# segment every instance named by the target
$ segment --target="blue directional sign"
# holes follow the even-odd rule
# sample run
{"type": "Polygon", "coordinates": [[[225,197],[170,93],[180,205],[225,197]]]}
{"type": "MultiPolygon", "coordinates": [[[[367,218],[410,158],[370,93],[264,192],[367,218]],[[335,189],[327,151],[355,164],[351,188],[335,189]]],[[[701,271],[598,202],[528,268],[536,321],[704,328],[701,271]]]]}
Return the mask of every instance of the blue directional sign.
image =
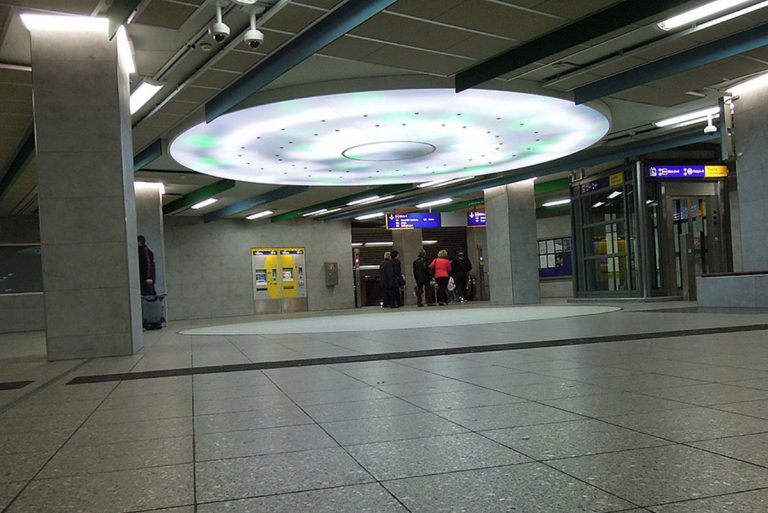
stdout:
{"type": "Polygon", "coordinates": [[[723,178],[728,176],[728,168],[724,165],[654,165],[647,168],[646,173],[646,177],[651,178],[675,179],[680,178],[723,178]]]}
{"type": "Polygon", "coordinates": [[[437,228],[441,227],[441,214],[438,212],[433,213],[415,212],[410,212],[406,213],[387,213],[387,229],[410,229],[433,228],[437,228]]]}
{"type": "Polygon", "coordinates": [[[486,226],[486,211],[471,211],[467,213],[467,226],[486,226]]]}

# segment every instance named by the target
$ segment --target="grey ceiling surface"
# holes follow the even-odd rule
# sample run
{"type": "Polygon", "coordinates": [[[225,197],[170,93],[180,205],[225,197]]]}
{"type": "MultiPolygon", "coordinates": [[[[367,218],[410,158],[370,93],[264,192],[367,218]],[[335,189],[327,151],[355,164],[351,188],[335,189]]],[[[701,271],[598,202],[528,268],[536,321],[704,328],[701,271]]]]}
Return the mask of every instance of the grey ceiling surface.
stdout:
{"type": "MultiPolygon", "coordinates": [[[[619,2],[610,0],[399,0],[284,75],[251,99],[257,103],[273,97],[323,89],[319,84],[396,76],[435,80],[449,84],[457,72],[619,2]]],[[[259,0],[264,10],[259,24],[267,39],[256,52],[240,42],[215,44],[204,31],[215,15],[212,0],[143,0],[127,30],[136,51],[138,73],[133,79],[134,86],[143,76],[166,84],[158,97],[134,115],[133,141],[136,153],[159,138],[165,140],[202,116],[202,104],[344,2],[339,0],[259,0]]],[[[613,31],[499,77],[489,85],[506,89],[570,97],[573,89],[700,45],[768,22],[767,8],[707,29],[666,34],[654,26],[664,15],[613,31]]],[[[714,103],[721,89],[730,82],[768,69],[768,49],[760,49],[623,91],[604,99],[613,117],[612,136],[649,127],[652,121],[714,103]]],[[[29,36],[18,16],[20,12],[35,10],[84,15],[103,15],[110,2],[106,0],[0,0],[0,179],[32,128],[32,82],[29,67],[29,36]]],[[[136,175],[139,180],[164,181],[169,194],[166,202],[219,179],[187,172],[165,154],[136,175]]],[[[0,216],[33,211],[37,171],[33,160],[0,203],[0,216]]],[[[277,211],[312,205],[365,190],[360,188],[319,187],[268,206],[277,211]]],[[[240,183],[219,196],[222,207],[275,187],[240,183]]],[[[234,35],[247,28],[249,16],[240,7],[225,6],[225,18],[234,35]]],[[[692,0],[675,12],[704,3],[692,0]]]]}

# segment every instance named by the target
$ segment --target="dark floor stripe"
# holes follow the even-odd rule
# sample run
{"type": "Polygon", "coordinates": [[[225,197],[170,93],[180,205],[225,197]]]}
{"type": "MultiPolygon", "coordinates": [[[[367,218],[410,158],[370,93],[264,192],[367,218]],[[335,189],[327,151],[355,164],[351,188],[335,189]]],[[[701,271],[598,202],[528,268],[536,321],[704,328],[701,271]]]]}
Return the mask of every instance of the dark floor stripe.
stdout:
{"type": "Polygon", "coordinates": [[[15,390],[23,388],[30,384],[34,381],[17,381],[15,382],[0,382],[0,390],[15,390]]]}
{"type": "Polygon", "coordinates": [[[768,324],[756,324],[754,325],[736,326],[657,332],[590,337],[476,346],[468,346],[412,351],[380,353],[348,356],[313,358],[255,363],[199,367],[86,376],[78,376],[66,384],[82,384],[181,376],[298,367],[404,359],[513,350],[590,344],[661,338],[666,338],[768,330],[768,324]]]}

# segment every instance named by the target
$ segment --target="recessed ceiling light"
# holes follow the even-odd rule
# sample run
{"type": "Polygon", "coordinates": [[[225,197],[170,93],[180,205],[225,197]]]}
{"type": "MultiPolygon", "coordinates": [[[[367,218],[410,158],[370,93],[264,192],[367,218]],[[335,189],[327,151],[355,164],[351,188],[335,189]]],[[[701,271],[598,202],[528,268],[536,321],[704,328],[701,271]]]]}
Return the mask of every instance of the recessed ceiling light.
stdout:
{"type": "Polygon", "coordinates": [[[383,242],[366,242],[364,245],[367,247],[391,246],[392,246],[394,242],[387,242],[381,241],[383,242]]]}
{"type": "Polygon", "coordinates": [[[696,21],[713,15],[745,3],[751,0],[717,0],[685,12],[658,23],[658,27],[663,30],[667,31],[687,25],[691,24],[696,21]]]}
{"type": "Polygon", "coordinates": [[[273,214],[274,212],[270,210],[267,210],[247,216],[246,219],[251,220],[266,217],[273,214]]]}
{"type": "Polygon", "coordinates": [[[566,156],[592,145],[608,131],[609,123],[605,116],[592,108],[555,98],[513,92],[476,89],[457,95],[450,89],[416,89],[350,93],[292,100],[248,108],[226,114],[209,123],[202,123],[179,135],[171,144],[171,156],[182,164],[197,171],[224,178],[250,182],[299,185],[379,185],[428,182],[438,179],[430,172],[439,166],[439,177],[444,180],[462,178],[468,157],[474,158],[473,174],[485,175],[538,164],[566,156]],[[505,119],[530,119],[540,133],[541,142],[519,159],[511,156],[527,137],[516,124],[498,123],[499,110],[505,119]],[[253,167],[245,165],[236,155],[243,146],[247,147],[253,167]],[[345,175],[344,182],[326,172],[329,168],[345,175]],[[282,127],[291,132],[289,146],[282,127]],[[498,145],[500,135],[508,145],[498,145]],[[493,155],[492,159],[481,159],[480,155],[493,155]]]}
{"type": "Polygon", "coordinates": [[[571,202],[570,198],[566,198],[566,199],[555,200],[543,203],[542,204],[543,207],[549,207],[561,205],[568,204],[571,202]]]}
{"type": "Polygon", "coordinates": [[[195,210],[203,208],[217,202],[218,200],[214,198],[209,198],[207,199],[202,201],[198,203],[191,206],[190,208],[195,210]]]}
{"type": "Polygon", "coordinates": [[[623,194],[622,193],[622,192],[617,190],[608,195],[608,199],[614,199],[623,194]]]}
{"type": "Polygon", "coordinates": [[[142,82],[134,91],[130,96],[130,113],[133,114],[136,112],[156,95],[163,86],[149,83],[147,82],[142,82]]]}
{"type": "Polygon", "coordinates": [[[423,240],[422,243],[422,245],[433,245],[438,243],[438,241],[436,240],[423,240]]]}
{"type": "Polygon", "coordinates": [[[357,220],[364,220],[371,219],[384,216],[384,212],[379,212],[377,213],[369,214],[356,217],[354,218],[357,220]]]}
{"type": "Polygon", "coordinates": [[[417,208],[426,208],[450,203],[454,200],[451,198],[443,198],[441,199],[435,200],[422,203],[416,205],[417,208]]]}
{"type": "Polygon", "coordinates": [[[665,127],[675,125],[696,119],[701,118],[705,119],[709,116],[719,115],[719,107],[713,107],[704,109],[665,119],[654,123],[655,126],[660,127],[665,127]]]}
{"type": "Polygon", "coordinates": [[[107,34],[109,22],[107,18],[81,16],[69,16],[42,14],[23,13],[20,16],[25,27],[29,30],[35,30],[61,32],[97,32],[107,34]]]}

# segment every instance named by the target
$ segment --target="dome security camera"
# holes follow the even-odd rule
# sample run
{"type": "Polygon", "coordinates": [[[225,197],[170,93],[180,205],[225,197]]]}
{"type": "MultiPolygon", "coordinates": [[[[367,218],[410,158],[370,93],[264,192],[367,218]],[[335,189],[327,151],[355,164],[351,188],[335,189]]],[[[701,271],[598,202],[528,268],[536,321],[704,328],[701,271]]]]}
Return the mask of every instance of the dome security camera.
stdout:
{"type": "Polygon", "coordinates": [[[709,124],[704,129],[704,133],[707,134],[714,134],[717,130],[716,126],[709,124]]]}
{"type": "Polygon", "coordinates": [[[261,46],[264,40],[264,34],[260,30],[256,29],[249,29],[244,35],[243,39],[246,44],[252,49],[256,49],[261,46]]]}
{"type": "Polygon", "coordinates": [[[212,23],[208,30],[215,42],[222,42],[229,37],[230,33],[230,28],[223,22],[222,15],[222,9],[220,4],[216,4],[216,21],[212,23]]]}
{"type": "Polygon", "coordinates": [[[218,42],[222,42],[229,37],[230,33],[230,29],[227,25],[223,23],[215,22],[209,28],[209,33],[213,36],[214,41],[218,42]]]}

